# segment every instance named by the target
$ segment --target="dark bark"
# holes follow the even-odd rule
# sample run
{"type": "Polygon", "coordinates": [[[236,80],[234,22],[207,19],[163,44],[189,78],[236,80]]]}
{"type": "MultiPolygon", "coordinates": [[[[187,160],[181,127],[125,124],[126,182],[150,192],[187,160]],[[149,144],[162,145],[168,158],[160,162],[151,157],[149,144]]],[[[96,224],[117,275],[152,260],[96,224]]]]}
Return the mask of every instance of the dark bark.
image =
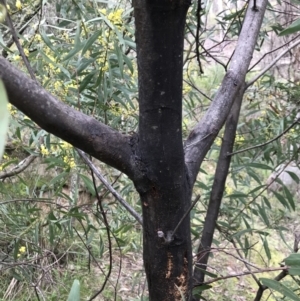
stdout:
{"type": "MultiPolygon", "coordinates": [[[[204,225],[200,244],[198,249],[196,265],[194,271],[194,277],[195,285],[198,285],[204,282],[205,273],[200,270],[206,270],[207,265],[214,233],[225,186],[226,181],[230,166],[231,158],[232,157],[227,154],[232,152],[233,148],[238,121],[244,92],[243,87],[238,94],[237,98],[232,107],[231,112],[227,120],[223,139],[214,179],[204,225]]],[[[194,298],[194,300],[199,300],[199,298],[194,298]]]]}
{"type": "Polygon", "coordinates": [[[182,137],[182,83],[184,30],[186,14],[190,1],[174,1],[162,0],[158,1],[148,0],[134,0],[139,79],[139,97],[140,119],[139,128],[138,157],[143,165],[143,181],[135,181],[136,187],[140,194],[143,208],[144,244],[144,262],[148,283],[150,299],[154,301],[163,300],[182,300],[182,294],[188,301],[191,293],[192,277],[192,262],[189,218],[187,217],[176,233],[175,237],[168,241],[168,237],[175,228],[183,215],[189,209],[191,194],[191,190],[188,185],[184,160],[182,137]]]}
{"type": "Polygon", "coordinates": [[[9,101],[21,111],[28,116],[42,128],[51,133],[59,137],[98,159],[122,171],[132,178],[134,177],[134,172],[131,162],[132,149],[130,145],[131,137],[123,135],[92,118],[70,107],[58,100],[39,85],[13,66],[7,60],[0,56],[0,77],[3,81],[8,95],[9,101]]]}

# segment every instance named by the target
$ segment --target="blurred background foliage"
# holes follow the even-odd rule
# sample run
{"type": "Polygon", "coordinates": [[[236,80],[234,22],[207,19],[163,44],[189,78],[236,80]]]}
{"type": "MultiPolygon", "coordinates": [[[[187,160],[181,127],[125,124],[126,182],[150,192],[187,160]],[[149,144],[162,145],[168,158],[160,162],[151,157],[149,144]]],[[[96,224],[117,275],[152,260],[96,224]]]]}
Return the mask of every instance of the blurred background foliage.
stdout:
{"type": "MultiPolygon", "coordinates": [[[[99,181],[94,184],[90,172],[71,145],[46,132],[11,105],[8,105],[11,117],[6,150],[0,166],[0,300],[67,300],[74,279],[79,279],[81,288],[81,300],[90,300],[100,289],[109,274],[109,280],[105,288],[95,300],[147,300],[147,291],[142,262],[142,231],[140,226],[114,198],[99,181]],[[109,238],[98,203],[101,202],[109,223],[109,238]]],[[[298,219],[299,187],[299,125],[294,122],[299,109],[299,49],[295,48],[288,53],[279,64],[250,86],[245,95],[235,142],[235,151],[244,150],[256,145],[262,146],[234,154],[224,194],[208,271],[212,279],[218,275],[235,274],[251,266],[257,268],[278,267],[290,253],[297,252],[300,232],[298,219]]],[[[126,134],[138,132],[138,88],[133,9],[130,1],[48,1],[7,1],[7,8],[18,33],[19,40],[40,84],[61,101],[126,134]]],[[[183,90],[183,131],[185,139],[207,109],[225,74],[238,37],[247,3],[243,1],[205,1],[202,8],[199,47],[203,73],[201,75],[196,53],[197,5],[196,0],[190,8],[186,27],[183,90]]],[[[298,39],[297,33],[287,38],[279,38],[276,33],[292,20],[287,10],[293,8],[299,16],[299,4],[294,1],[287,2],[271,1],[257,45],[248,79],[254,78],[292,40],[298,39]]],[[[201,194],[201,200],[191,213],[193,241],[196,253],[200,238],[223,134],[222,130],[202,165],[194,190],[195,195],[201,194]]],[[[254,300],[259,276],[238,277],[215,283],[203,296],[210,300],[254,300]]],[[[128,177],[94,159],[95,164],[120,194],[137,212],[141,213],[138,195],[128,177]]],[[[26,73],[25,66],[5,23],[0,23],[0,49],[5,57],[26,73]]],[[[283,279],[284,285],[299,295],[299,279],[297,275],[283,279]]],[[[282,300],[276,290],[266,293],[261,300],[282,300]]],[[[276,274],[269,272],[263,276],[273,278],[276,274]]]]}

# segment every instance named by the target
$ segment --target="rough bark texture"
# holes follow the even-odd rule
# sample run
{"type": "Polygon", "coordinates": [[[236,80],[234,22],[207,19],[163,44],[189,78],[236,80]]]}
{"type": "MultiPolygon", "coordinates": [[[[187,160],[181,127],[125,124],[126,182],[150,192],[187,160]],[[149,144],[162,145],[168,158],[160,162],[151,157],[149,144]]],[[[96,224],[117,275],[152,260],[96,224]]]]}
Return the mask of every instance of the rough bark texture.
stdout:
{"type": "Polygon", "coordinates": [[[182,300],[183,295],[188,301],[191,293],[192,277],[192,262],[189,218],[186,218],[173,238],[171,234],[183,215],[188,209],[190,202],[191,192],[186,175],[182,138],[182,82],[184,30],[186,14],[190,1],[172,1],[164,0],[156,1],[135,0],[134,5],[135,11],[139,80],[139,99],[140,115],[138,148],[139,152],[138,156],[143,164],[141,172],[144,180],[134,182],[141,197],[143,209],[144,243],[144,263],[148,281],[150,300],[156,301],[161,300],[182,300]]]}
{"type": "Polygon", "coordinates": [[[70,107],[58,100],[39,85],[13,66],[6,60],[0,56],[0,77],[4,82],[8,95],[9,101],[25,114],[38,124],[40,127],[79,148],[98,159],[120,170],[128,175],[132,178],[134,172],[132,169],[131,160],[132,150],[130,144],[131,137],[120,134],[111,128],[84,114],[70,107]]]}

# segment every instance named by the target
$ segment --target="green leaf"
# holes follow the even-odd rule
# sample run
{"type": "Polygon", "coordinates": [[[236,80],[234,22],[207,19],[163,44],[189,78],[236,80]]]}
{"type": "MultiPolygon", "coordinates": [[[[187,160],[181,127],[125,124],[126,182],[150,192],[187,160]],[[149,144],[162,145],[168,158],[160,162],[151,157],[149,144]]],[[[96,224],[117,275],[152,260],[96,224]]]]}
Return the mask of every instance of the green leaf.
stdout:
{"type": "Polygon", "coordinates": [[[290,254],[284,261],[286,265],[291,266],[300,266],[300,254],[296,253],[292,253],[294,254],[290,254]]]}
{"type": "Polygon", "coordinates": [[[9,121],[9,112],[7,108],[8,102],[8,100],[5,88],[3,83],[0,79],[0,162],[1,160],[3,155],[6,142],[6,138],[8,129],[9,121]]]}
{"type": "Polygon", "coordinates": [[[80,301],[80,284],[79,280],[75,279],[74,281],[68,297],[67,301],[80,301]]]}
{"type": "Polygon", "coordinates": [[[285,29],[279,33],[279,36],[289,35],[290,34],[300,31],[300,19],[298,19],[290,25],[285,29]]]}
{"type": "Polygon", "coordinates": [[[263,246],[266,254],[268,258],[268,260],[271,260],[271,256],[272,258],[271,254],[268,244],[268,239],[267,241],[266,237],[261,237],[263,242],[263,246]]]}
{"type": "Polygon", "coordinates": [[[250,163],[246,164],[246,166],[250,166],[250,167],[262,169],[266,170],[270,170],[273,171],[273,168],[265,164],[258,163],[252,162],[254,163],[250,163]]]}
{"type": "Polygon", "coordinates": [[[192,292],[193,296],[199,295],[202,291],[210,289],[212,286],[210,285],[200,285],[202,286],[198,286],[194,288],[192,292]]]}
{"type": "Polygon", "coordinates": [[[273,192],[273,193],[279,201],[285,208],[289,209],[289,206],[284,197],[280,194],[274,191],[273,192]]]}
{"type": "Polygon", "coordinates": [[[295,211],[295,204],[294,199],[289,189],[285,186],[284,187],[285,194],[286,196],[288,201],[291,208],[295,211]]]}
{"type": "Polygon", "coordinates": [[[300,301],[300,298],[291,290],[281,283],[277,281],[270,279],[264,278],[260,278],[260,280],[262,283],[264,285],[278,292],[284,296],[288,297],[291,300],[300,301]]]}
{"type": "Polygon", "coordinates": [[[41,36],[46,45],[56,54],[57,54],[57,52],[54,46],[53,45],[45,32],[41,30],[40,33],[41,36]]]}
{"type": "Polygon", "coordinates": [[[286,174],[287,172],[291,178],[298,184],[299,184],[299,177],[293,172],[285,170],[286,174]]]}
{"type": "Polygon", "coordinates": [[[61,173],[50,181],[49,186],[53,185],[62,180],[63,178],[65,183],[65,179],[64,179],[68,174],[67,172],[63,172],[61,173]]]}
{"type": "Polygon", "coordinates": [[[288,275],[299,276],[300,274],[300,266],[296,266],[298,267],[293,267],[289,268],[288,272],[290,274],[288,275]]]}
{"type": "Polygon", "coordinates": [[[102,30],[99,30],[95,32],[87,41],[82,50],[82,56],[84,56],[84,55],[90,48],[97,39],[102,32],[102,30]]]}
{"type": "Polygon", "coordinates": [[[80,177],[83,181],[86,187],[90,193],[94,196],[95,196],[95,190],[93,182],[86,176],[82,174],[79,174],[80,177]]]}
{"type": "Polygon", "coordinates": [[[196,265],[195,264],[195,268],[198,270],[199,270],[206,275],[208,275],[208,276],[213,278],[217,278],[218,275],[210,272],[201,268],[196,265]]]}

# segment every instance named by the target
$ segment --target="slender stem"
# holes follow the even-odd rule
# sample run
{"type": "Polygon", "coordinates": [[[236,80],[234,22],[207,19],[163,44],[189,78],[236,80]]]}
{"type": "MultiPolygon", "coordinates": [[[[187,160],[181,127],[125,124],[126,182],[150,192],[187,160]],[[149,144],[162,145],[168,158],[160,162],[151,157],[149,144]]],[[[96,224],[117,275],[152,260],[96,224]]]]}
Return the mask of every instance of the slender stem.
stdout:
{"type": "Polygon", "coordinates": [[[111,185],[103,176],[91,161],[86,155],[84,152],[76,148],[76,149],[78,153],[85,162],[92,170],[99,179],[105,186],[114,196],[125,209],[142,225],[143,224],[142,217],[125,201],[122,197],[111,185]]]}
{"type": "Polygon", "coordinates": [[[250,86],[256,81],[272,67],[287,53],[292,49],[298,45],[299,43],[300,45],[300,40],[298,40],[290,46],[279,55],[267,66],[257,75],[249,81],[246,84],[246,89],[250,86]]]}
{"type": "Polygon", "coordinates": [[[196,204],[199,200],[200,199],[200,195],[199,194],[191,205],[190,207],[185,213],[175,228],[172,234],[172,236],[173,238],[175,234],[181,224],[186,217],[196,204]]]}
{"type": "Polygon", "coordinates": [[[284,131],[274,138],[268,141],[261,144],[260,144],[253,146],[240,150],[236,151],[237,152],[228,153],[227,156],[230,156],[243,152],[257,148],[265,146],[275,141],[285,134],[291,129],[298,123],[299,123],[299,119],[297,119],[284,131]]]}

